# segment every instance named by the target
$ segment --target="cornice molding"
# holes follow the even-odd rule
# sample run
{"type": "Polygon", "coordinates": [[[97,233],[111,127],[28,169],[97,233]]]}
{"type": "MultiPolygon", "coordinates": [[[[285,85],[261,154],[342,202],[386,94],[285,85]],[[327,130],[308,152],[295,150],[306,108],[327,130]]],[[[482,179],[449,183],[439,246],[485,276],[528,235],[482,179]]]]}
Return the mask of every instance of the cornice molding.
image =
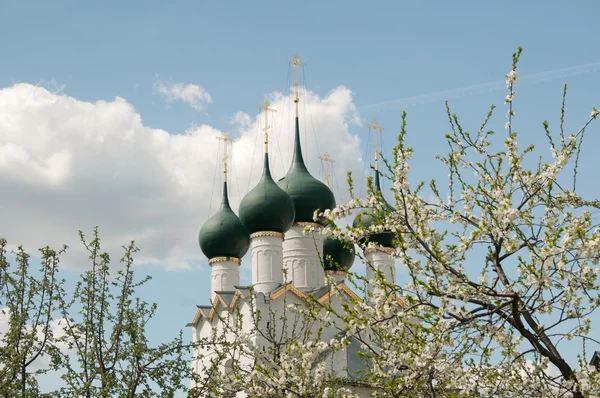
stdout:
{"type": "Polygon", "coordinates": [[[396,252],[397,252],[395,248],[383,247],[384,246],[379,246],[375,248],[365,248],[364,251],[365,254],[377,252],[379,251],[380,252],[386,253],[392,255],[396,254],[396,252]]]}
{"type": "Polygon", "coordinates": [[[250,239],[256,238],[259,237],[277,237],[282,239],[283,241],[284,235],[284,234],[279,232],[271,231],[260,231],[258,232],[253,233],[250,235],[250,239]]]}
{"type": "Polygon", "coordinates": [[[325,273],[328,275],[347,275],[347,273],[346,271],[338,270],[325,270],[325,273]]]}
{"type": "Polygon", "coordinates": [[[295,221],[294,226],[308,227],[312,227],[320,229],[319,230],[323,229],[323,226],[321,224],[314,222],[296,222],[295,221]]]}
{"type": "Polygon", "coordinates": [[[239,266],[242,260],[236,257],[220,256],[212,258],[208,260],[209,265],[210,265],[217,262],[227,262],[231,261],[237,263],[239,266]]]}

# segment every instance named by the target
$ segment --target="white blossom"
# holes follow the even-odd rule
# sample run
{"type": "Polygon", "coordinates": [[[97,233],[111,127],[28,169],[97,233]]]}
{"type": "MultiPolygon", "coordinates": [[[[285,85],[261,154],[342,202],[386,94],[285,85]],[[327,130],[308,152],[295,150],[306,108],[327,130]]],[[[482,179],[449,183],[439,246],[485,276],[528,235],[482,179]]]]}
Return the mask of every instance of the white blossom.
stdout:
{"type": "Polygon", "coordinates": [[[517,73],[515,70],[511,70],[506,76],[506,87],[509,88],[510,88],[516,83],[517,79],[517,73]]]}

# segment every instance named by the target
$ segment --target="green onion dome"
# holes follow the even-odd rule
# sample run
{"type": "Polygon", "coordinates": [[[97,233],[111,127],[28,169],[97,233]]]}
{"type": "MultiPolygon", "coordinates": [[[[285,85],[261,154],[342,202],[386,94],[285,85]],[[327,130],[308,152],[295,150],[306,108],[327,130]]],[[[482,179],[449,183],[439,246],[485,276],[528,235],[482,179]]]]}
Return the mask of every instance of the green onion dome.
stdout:
{"type": "Polygon", "coordinates": [[[353,245],[349,243],[345,243],[335,238],[328,237],[324,240],[323,251],[324,269],[327,271],[348,271],[353,264],[355,258],[355,254],[353,249],[353,245]]]}
{"type": "MultiPolygon", "coordinates": [[[[300,144],[299,125],[298,119],[296,116],[295,139],[295,145],[293,158],[289,171],[283,179],[279,180],[278,185],[292,198],[295,208],[295,222],[314,222],[313,215],[316,210],[325,211],[323,210],[335,208],[335,199],[331,190],[323,183],[312,176],[309,172],[304,162],[300,144]]],[[[324,220],[320,220],[319,223],[323,224],[324,220]]]]}
{"type": "Polygon", "coordinates": [[[257,232],[270,231],[284,233],[291,227],[294,221],[295,211],[294,203],[289,195],[280,188],[273,180],[271,176],[269,167],[268,154],[265,153],[263,176],[257,185],[249,192],[245,195],[240,204],[239,216],[242,222],[250,234],[257,232]]]}
{"type": "Polygon", "coordinates": [[[250,243],[250,234],[237,215],[232,210],[229,204],[227,193],[227,183],[225,182],[223,188],[223,200],[220,208],[212,217],[207,220],[201,228],[199,234],[199,240],[200,248],[207,258],[211,259],[217,257],[232,257],[240,259],[245,255],[248,250],[250,243]]]}
{"type": "MultiPolygon", "coordinates": [[[[372,225],[376,224],[385,218],[385,214],[395,210],[383,197],[381,190],[378,171],[375,175],[375,192],[381,193],[382,203],[383,210],[378,211],[374,209],[363,211],[356,216],[353,222],[353,227],[357,228],[360,227],[367,229],[372,225]]],[[[378,245],[389,248],[395,248],[396,246],[394,242],[395,234],[391,231],[383,231],[385,232],[371,234],[366,238],[361,241],[361,243],[372,242],[378,245]]]]}

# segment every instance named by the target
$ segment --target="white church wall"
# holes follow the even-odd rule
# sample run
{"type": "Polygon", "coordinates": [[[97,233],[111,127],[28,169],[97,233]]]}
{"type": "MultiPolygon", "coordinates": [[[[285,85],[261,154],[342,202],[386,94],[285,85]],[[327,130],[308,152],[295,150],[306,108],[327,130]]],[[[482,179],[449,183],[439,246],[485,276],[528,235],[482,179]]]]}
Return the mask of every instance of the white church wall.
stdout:
{"type": "Polygon", "coordinates": [[[283,269],[285,282],[291,282],[296,288],[317,288],[324,285],[324,278],[325,274],[321,262],[321,258],[323,251],[323,244],[325,236],[317,230],[306,235],[304,235],[305,226],[299,225],[294,225],[285,234],[285,238],[283,242],[283,269]]]}
{"type": "Polygon", "coordinates": [[[235,290],[235,285],[239,285],[240,278],[239,267],[239,262],[234,260],[224,260],[222,261],[215,261],[211,263],[211,300],[214,300],[216,290],[217,291],[231,291],[235,290]]]}
{"type": "Polygon", "coordinates": [[[282,234],[271,232],[254,233],[251,240],[252,270],[252,284],[255,291],[264,293],[268,293],[272,291],[282,284],[284,279],[282,266],[283,262],[282,234]]]}
{"type": "Polygon", "coordinates": [[[365,258],[367,262],[366,267],[366,274],[368,282],[368,289],[372,301],[379,295],[383,293],[381,286],[377,281],[377,274],[380,272],[384,280],[390,283],[395,283],[395,260],[391,253],[379,250],[369,250],[365,252],[365,258]]]}

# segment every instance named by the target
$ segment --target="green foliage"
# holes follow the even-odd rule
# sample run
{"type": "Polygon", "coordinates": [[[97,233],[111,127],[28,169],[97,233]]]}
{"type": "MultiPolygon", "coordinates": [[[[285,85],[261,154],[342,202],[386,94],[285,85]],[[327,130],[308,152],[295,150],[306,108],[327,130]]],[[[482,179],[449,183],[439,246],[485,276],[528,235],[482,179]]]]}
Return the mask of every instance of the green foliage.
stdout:
{"type": "Polygon", "coordinates": [[[148,342],[146,327],[155,315],[157,306],[146,302],[136,296],[136,289],[148,282],[150,278],[136,279],[133,268],[134,260],[133,256],[138,250],[133,242],[126,246],[119,265],[112,264],[109,254],[102,251],[97,227],[90,242],[80,231],[80,238],[89,256],[91,267],[81,275],[72,292],[66,291],[63,280],[57,279],[59,257],[67,248],[57,252],[48,248],[41,249],[41,267],[38,273],[30,273],[29,256],[20,246],[14,254],[14,266],[10,263],[5,240],[0,240],[0,307],[8,323],[8,331],[0,335],[0,396],[119,397],[171,397],[177,391],[186,389],[183,383],[189,374],[189,366],[181,333],[172,340],[152,347],[148,342]],[[36,376],[49,372],[61,378],[63,386],[57,391],[42,394],[36,376]]]}
{"type": "Polygon", "coordinates": [[[41,258],[41,266],[38,273],[31,272],[29,262],[30,257],[21,246],[14,252],[15,264],[8,262],[6,240],[0,238],[0,301],[1,315],[7,323],[7,330],[0,335],[0,396],[40,396],[36,376],[47,371],[48,367],[42,364],[56,358],[55,341],[52,328],[58,297],[58,291],[63,282],[58,277],[59,256],[66,248],[57,252],[47,247],[40,250],[41,258]]]}

